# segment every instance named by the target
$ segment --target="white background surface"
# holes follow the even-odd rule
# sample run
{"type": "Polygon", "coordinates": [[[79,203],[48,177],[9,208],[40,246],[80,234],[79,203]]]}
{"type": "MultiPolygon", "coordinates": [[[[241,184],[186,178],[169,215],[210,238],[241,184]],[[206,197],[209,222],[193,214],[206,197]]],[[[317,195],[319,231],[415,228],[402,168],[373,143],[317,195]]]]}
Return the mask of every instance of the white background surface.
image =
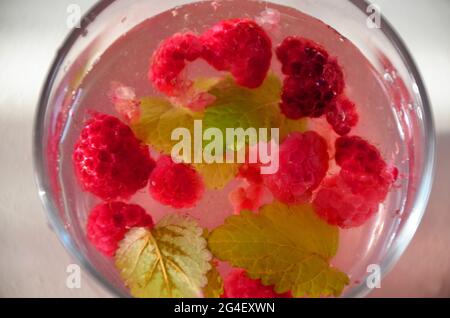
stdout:
{"type": "MultiPolygon", "coordinates": [[[[81,289],[69,290],[65,285],[67,265],[73,262],[49,227],[34,184],[31,153],[32,124],[39,93],[47,71],[57,49],[69,31],[66,26],[66,8],[71,3],[78,3],[85,12],[95,1],[91,0],[0,0],[0,297],[86,297],[109,296],[104,290],[83,273],[81,289]]],[[[417,234],[398,264],[382,283],[382,288],[374,292],[372,296],[439,296],[450,297],[450,128],[450,0],[377,0],[383,13],[399,32],[409,47],[423,75],[433,105],[438,131],[438,164],[436,180],[428,210],[417,234]]]]}

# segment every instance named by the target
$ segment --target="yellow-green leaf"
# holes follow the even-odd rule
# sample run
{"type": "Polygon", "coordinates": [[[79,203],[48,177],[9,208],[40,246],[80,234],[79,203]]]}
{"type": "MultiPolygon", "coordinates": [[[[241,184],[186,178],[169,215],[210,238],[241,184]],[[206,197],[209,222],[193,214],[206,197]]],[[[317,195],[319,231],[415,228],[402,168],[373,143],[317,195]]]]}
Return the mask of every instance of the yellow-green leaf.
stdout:
{"type": "Polygon", "coordinates": [[[290,133],[295,132],[303,132],[307,131],[308,127],[308,124],[307,119],[303,119],[295,120],[289,119],[282,114],[279,115],[281,116],[280,123],[280,141],[282,142],[290,133]]]}
{"type": "Polygon", "coordinates": [[[175,107],[166,99],[154,97],[141,98],[141,114],[139,120],[131,125],[132,130],[139,139],[150,145],[156,150],[170,156],[173,146],[179,142],[171,139],[172,132],[177,128],[187,128],[193,137],[194,133],[194,119],[201,119],[201,114],[193,112],[186,108],[182,107],[175,107]]]}
{"type": "MultiPolygon", "coordinates": [[[[213,86],[209,93],[217,98],[215,102],[206,109],[204,117],[204,129],[213,128],[218,128],[225,138],[227,128],[241,128],[246,131],[249,128],[255,128],[257,133],[260,127],[269,129],[267,137],[270,138],[270,128],[279,128],[280,121],[279,120],[280,111],[278,105],[280,99],[281,89],[281,82],[277,76],[270,74],[261,86],[255,89],[249,89],[237,85],[233,78],[227,77],[213,86]]],[[[234,149],[235,142],[227,139],[228,145],[223,144],[229,149],[234,149]]]]}
{"type": "Polygon", "coordinates": [[[165,298],[170,297],[202,297],[203,289],[207,283],[207,274],[210,270],[211,253],[206,249],[206,241],[203,235],[203,231],[192,218],[171,214],[162,219],[151,231],[145,228],[132,228],[121,242],[115,257],[116,265],[125,283],[130,289],[132,295],[136,297],[145,297],[150,298],[161,297],[165,298]]]}
{"type": "Polygon", "coordinates": [[[204,180],[206,186],[210,189],[215,189],[215,190],[224,188],[237,174],[240,166],[240,164],[236,163],[210,163],[212,164],[204,163],[194,164],[195,169],[201,174],[204,180]]]}
{"type": "Polygon", "coordinates": [[[211,268],[207,275],[208,282],[205,288],[204,289],[204,297],[207,298],[220,298],[223,293],[224,293],[223,280],[219,272],[218,271],[216,266],[212,260],[211,264],[211,268]]]}
{"type": "Polygon", "coordinates": [[[329,261],[337,253],[339,232],[337,228],[327,224],[318,217],[310,205],[289,206],[276,202],[261,208],[259,215],[248,211],[243,211],[240,215],[228,217],[224,224],[213,231],[210,235],[208,241],[211,252],[220,260],[227,261],[236,267],[244,268],[252,279],[261,279],[264,285],[275,285],[275,291],[279,293],[291,291],[294,297],[300,297],[339,296],[349,280],[346,274],[331,266],[329,261]]]}

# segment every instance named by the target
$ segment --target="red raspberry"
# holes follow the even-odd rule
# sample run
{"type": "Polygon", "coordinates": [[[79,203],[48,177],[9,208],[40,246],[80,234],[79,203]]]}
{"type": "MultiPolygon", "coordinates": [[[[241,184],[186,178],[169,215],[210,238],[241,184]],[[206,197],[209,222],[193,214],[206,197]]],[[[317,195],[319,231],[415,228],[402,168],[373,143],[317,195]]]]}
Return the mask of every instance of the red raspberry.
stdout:
{"type": "Polygon", "coordinates": [[[329,166],[329,158],[326,140],[315,132],[311,131],[302,134],[298,132],[291,133],[285,140],[280,147],[279,156],[279,169],[277,173],[263,176],[265,184],[276,198],[285,203],[300,203],[308,200],[313,190],[317,188],[325,176],[329,166]]]}
{"type": "Polygon", "coordinates": [[[153,227],[153,221],[151,216],[147,214],[143,208],[137,205],[118,202],[108,202],[96,206],[91,212],[88,218],[87,227],[87,235],[90,241],[95,245],[98,250],[108,256],[114,256],[115,253],[118,247],[118,243],[123,239],[127,231],[134,227],[153,227]]]}
{"type": "Polygon", "coordinates": [[[224,281],[224,298],[293,298],[290,292],[279,294],[275,292],[272,286],[263,286],[260,280],[256,280],[249,278],[244,270],[236,269],[230,272],[224,281]]]}
{"type": "Polygon", "coordinates": [[[282,70],[283,74],[288,75],[306,77],[318,77],[322,75],[324,68],[324,66],[327,62],[329,56],[326,50],[315,42],[302,38],[290,36],[286,38],[276,50],[277,57],[282,65],[282,70]]]}
{"type": "Polygon", "coordinates": [[[272,43],[270,38],[264,30],[255,22],[249,19],[233,19],[220,22],[205,32],[202,36],[202,40],[204,47],[204,52],[203,56],[205,60],[219,71],[230,71],[239,85],[249,88],[255,88],[260,86],[265,79],[270,66],[272,55],[272,43]]]}
{"type": "Polygon", "coordinates": [[[247,180],[249,183],[254,184],[262,184],[263,182],[263,178],[261,174],[261,169],[260,164],[256,163],[243,163],[239,169],[238,177],[240,177],[247,180]]]}
{"type": "Polygon", "coordinates": [[[351,130],[358,122],[358,116],[355,104],[348,99],[344,97],[343,98],[339,98],[334,102],[327,108],[327,115],[326,113],[328,123],[331,125],[336,133],[342,136],[348,134],[351,130]]]}
{"type": "Polygon", "coordinates": [[[319,117],[324,114],[327,104],[331,100],[325,101],[321,88],[313,79],[289,76],[285,78],[284,82],[280,107],[283,114],[290,119],[299,119],[305,117],[319,117]]]}
{"type": "Polygon", "coordinates": [[[162,42],[156,51],[155,51],[151,60],[151,64],[149,74],[149,78],[160,91],[170,96],[175,96],[186,90],[190,87],[191,82],[181,76],[182,72],[186,66],[186,61],[191,62],[202,56],[203,47],[199,37],[192,33],[178,33],[162,42]]]}
{"type": "Polygon", "coordinates": [[[188,208],[193,207],[202,196],[204,192],[204,184],[202,179],[195,169],[188,165],[183,163],[176,164],[169,156],[162,156],[157,162],[156,167],[151,174],[149,187],[150,193],[154,199],[163,204],[177,208],[188,208]]]}
{"type": "Polygon", "coordinates": [[[383,159],[378,149],[362,138],[357,136],[344,136],[337,139],[335,145],[336,150],[335,159],[337,164],[344,170],[350,171],[354,173],[375,175],[380,174],[386,168],[386,164],[383,159]]]}
{"type": "Polygon", "coordinates": [[[116,118],[105,114],[97,114],[86,123],[75,146],[73,157],[76,173],[84,189],[105,200],[120,198],[128,198],[147,184],[149,175],[155,164],[149,153],[148,148],[140,143],[129,127],[116,118]]]}
{"type": "Polygon", "coordinates": [[[361,195],[368,200],[373,200],[381,203],[384,201],[391,187],[395,180],[395,178],[392,173],[387,170],[383,170],[380,175],[368,174],[360,173],[356,173],[346,170],[341,170],[340,176],[349,187],[353,193],[361,195]]]}
{"type": "Polygon", "coordinates": [[[398,172],[396,168],[390,170],[382,157],[378,149],[360,137],[355,136],[349,137],[345,136],[336,139],[336,152],[335,159],[338,165],[342,168],[340,174],[341,178],[350,188],[353,193],[361,195],[366,199],[381,202],[386,198],[390,187],[396,179],[398,172]]]}
{"type": "Polygon", "coordinates": [[[338,226],[342,228],[347,228],[356,227],[361,225],[370,218],[373,214],[377,212],[379,204],[376,200],[371,200],[359,194],[354,194],[344,181],[339,175],[331,178],[325,179],[323,185],[318,192],[313,202],[316,212],[319,216],[330,224],[338,226]]]}
{"type": "Polygon", "coordinates": [[[280,106],[283,113],[290,119],[298,119],[304,117],[319,117],[323,115],[328,105],[339,95],[343,92],[345,85],[343,72],[335,59],[329,57],[328,53],[322,47],[310,40],[297,37],[287,37],[276,50],[278,58],[282,64],[282,71],[287,76],[285,80],[282,95],[282,100],[280,106]]]}

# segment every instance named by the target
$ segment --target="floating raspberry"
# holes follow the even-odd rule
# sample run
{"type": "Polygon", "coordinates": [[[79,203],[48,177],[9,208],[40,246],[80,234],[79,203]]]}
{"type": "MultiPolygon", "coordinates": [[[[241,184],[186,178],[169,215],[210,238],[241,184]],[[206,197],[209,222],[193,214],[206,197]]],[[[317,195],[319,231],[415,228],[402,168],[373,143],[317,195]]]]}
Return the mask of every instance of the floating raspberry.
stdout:
{"type": "Polygon", "coordinates": [[[231,272],[224,281],[224,298],[293,298],[290,292],[279,294],[275,292],[272,286],[265,286],[258,280],[250,279],[247,275],[245,271],[240,269],[236,269],[231,272]]]}
{"type": "Polygon", "coordinates": [[[105,200],[110,200],[118,198],[128,198],[147,184],[149,175],[155,164],[149,154],[148,148],[140,143],[129,127],[116,118],[105,114],[97,114],[86,123],[75,146],[73,157],[76,173],[84,189],[105,200]]]}
{"type": "Polygon", "coordinates": [[[134,227],[153,227],[153,221],[151,216],[147,214],[143,208],[137,205],[118,202],[109,202],[103,204],[97,205],[91,212],[88,218],[87,227],[87,235],[90,241],[95,245],[98,250],[108,256],[113,256],[118,248],[118,244],[124,237],[127,231],[134,227]]]}
{"type": "Polygon", "coordinates": [[[315,132],[310,131],[302,134],[298,132],[291,133],[285,140],[280,147],[279,156],[279,169],[277,173],[269,175],[263,175],[265,184],[276,198],[282,202],[287,203],[300,203],[308,200],[313,190],[317,188],[325,176],[329,166],[329,156],[327,150],[327,144],[324,138],[315,132]]]}
{"type": "Polygon", "coordinates": [[[336,139],[336,152],[335,159],[337,164],[342,168],[340,174],[341,178],[350,188],[353,193],[361,195],[368,200],[373,200],[381,203],[387,195],[391,186],[396,179],[399,171],[395,168],[389,168],[383,159],[378,149],[360,137],[354,136],[349,137],[345,136],[336,139]]]}
{"type": "Polygon", "coordinates": [[[109,97],[111,101],[115,106],[116,111],[123,117],[126,123],[133,123],[140,119],[140,100],[136,98],[135,90],[122,84],[118,82],[111,82],[111,88],[109,93],[109,97]]]}
{"type": "Polygon", "coordinates": [[[255,88],[260,86],[263,82],[269,70],[272,56],[272,45],[270,37],[267,34],[257,23],[249,19],[233,19],[220,22],[205,32],[202,36],[202,40],[204,47],[204,52],[203,56],[205,60],[219,71],[230,71],[239,85],[249,88],[255,88]]]}
{"type": "Polygon", "coordinates": [[[380,175],[357,173],[346,170],[341,170],[340,175],[342,179],[348,185],[352,192],[356,194],[361,195],[368,200],[376,201],[380,203],[384,201],[391,187],[395,180],[395,178],[391,172],[387,170],[383,170],[380,175]]]}
{"type": "Polygon", "coordinates": [[[193,167],[183,163],[176,164],[169,156],[162,156],[157,162],[156,167],[153,171],[150,177],[150,193],[154,199],[163,204],[177,208],[187,208],[195,206],[196,202],[201,198],[204,192],[204,185],[201,177],[193,167]]]}
{"type": "Polygon", "coordinates": [[[343,73],[335,58],[330,58],[324,48],[310,40],[297,37],[287,37],[276,50],[277,56],[282,64],[282,72],[286,75],[282,95],[282,100],[280,106],[283,113],[290,119],[298,119],[304,117],[319,117],[323,115],[328,105],[339,95],[343,92],[345,85],[343,73]]]}
{"type": "Polygon", "coordinates": [[[254,184],[262,184],[263,182],[263,178],[261,174],[261,168],[260,164],[256,163],[243,163],[239,169],[238,177],[240,177],[247,180],[249,183],[254,184]]]}
{"type": "Polygon", "coordinates": [[[342,228],[348,228],[360,226],[370,218],[374,214],[378,211],[379,202],[367,198],[362,195],[353,193],[344,180],[342,180],[340,176],[335,176],[325,180],[322,186],[318,192],[313,202],[316,212],[319,216],[330,224],[338,226],[342,228]]]}
{"type": "Polygon", "coordinates": [[[203,47],[199,37],[192,33],[178,33],[162,42],[152,56],[149,74],[149,78],[160,91],[170,96],[175,96],[187,90],[193,83],[181,75],[186,66],[186,62],[192,62],[201,56],[203,47]]]}
{"type": "Polygon", "coordinates": [[[280,107],[283,114],[290,119],[299,119],[305,117],[321,117],[325,112],[326,107],[330,100],[325,101],[321,88],[315,80],[308,78],[304,79],[300,77],[289,76],[285,78],[284,82],[280,107]]]}
{"type": "Polygon", "coordinates": [[[326,113],[328,123],[331,125],[336,133],[342,136],[348,134],[351,130],[358,122],[358,116],[355,104],[348,99],[344,97],[339,98],[334,102],[327,108],[327,115],[326,113]]]}
{"type": "Polygon", "coordinates": [[[282,65],[282,72],[286,75],[299,76],[304,78],[309,77],[314,77],[312,78],[320,77],[323,73],[325,64],[327,63],[329,55],[324,48],[310,40],[291,36],[286,38],[276,50],[277,57],[282,65]]]}
{"type": "Polygon", "coordinates": [[[380,174],[386,168],[386,164],[383,159],[378,149],[362,138],[357,136],[344,136],[337,139],[335,144],[336,150],[335,159],[337,164],[344,170],[350,171],[354,173],[363,174],[369,174],[373,175],[380,174]]]}

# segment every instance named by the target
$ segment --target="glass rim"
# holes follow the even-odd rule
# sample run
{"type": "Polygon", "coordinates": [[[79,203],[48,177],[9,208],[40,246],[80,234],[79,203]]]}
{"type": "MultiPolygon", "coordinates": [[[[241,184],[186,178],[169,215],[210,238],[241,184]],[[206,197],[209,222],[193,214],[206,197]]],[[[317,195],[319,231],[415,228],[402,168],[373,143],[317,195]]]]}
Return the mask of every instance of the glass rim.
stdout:
{"type": "MultiPolygon", "coordinates": [[[[72,238],[61,221],[58,212],[52,192],[45,162],[44,146],[44,122],[51,91],[55,82],[57,72],[61,69],[62,63],[75,42],[83,35],[83,30],[92,22],[88,17],[96,16],[117,0],[102,0],[93,5],[85,14],[81,20],[81,27],[72,29],[59,48],[50,68],[41,92],[35,117],[33,131],[33,150],[32,148],[35,180],[42,203],[52,228],[65,248],[96,281],[114,297],[131,297],[115,288],[89,261],[76,247],[72,238]]],[[[421,180],[416,191],[412,206],[412,210],[406,222],[397,235],[393,243],[386,253],[380,266],[382,279],[391,270],[411,241],[424,215],[431,191],[435,168],[435,158],[436,140],[433,117],[427,92],[420,73],[412,56],[403,41],[385,17],[381,13],[381,25],[380,29],[395,48],[418,88],[418,95],[422,103],[425,157],[422,172],[418,179],[421,180]]],[[[364,297],[372,291],[363,280],[345,297],[364,297]]],[[[347,0],[363,13],[370,4],[369,0],[347,0]]]]}

